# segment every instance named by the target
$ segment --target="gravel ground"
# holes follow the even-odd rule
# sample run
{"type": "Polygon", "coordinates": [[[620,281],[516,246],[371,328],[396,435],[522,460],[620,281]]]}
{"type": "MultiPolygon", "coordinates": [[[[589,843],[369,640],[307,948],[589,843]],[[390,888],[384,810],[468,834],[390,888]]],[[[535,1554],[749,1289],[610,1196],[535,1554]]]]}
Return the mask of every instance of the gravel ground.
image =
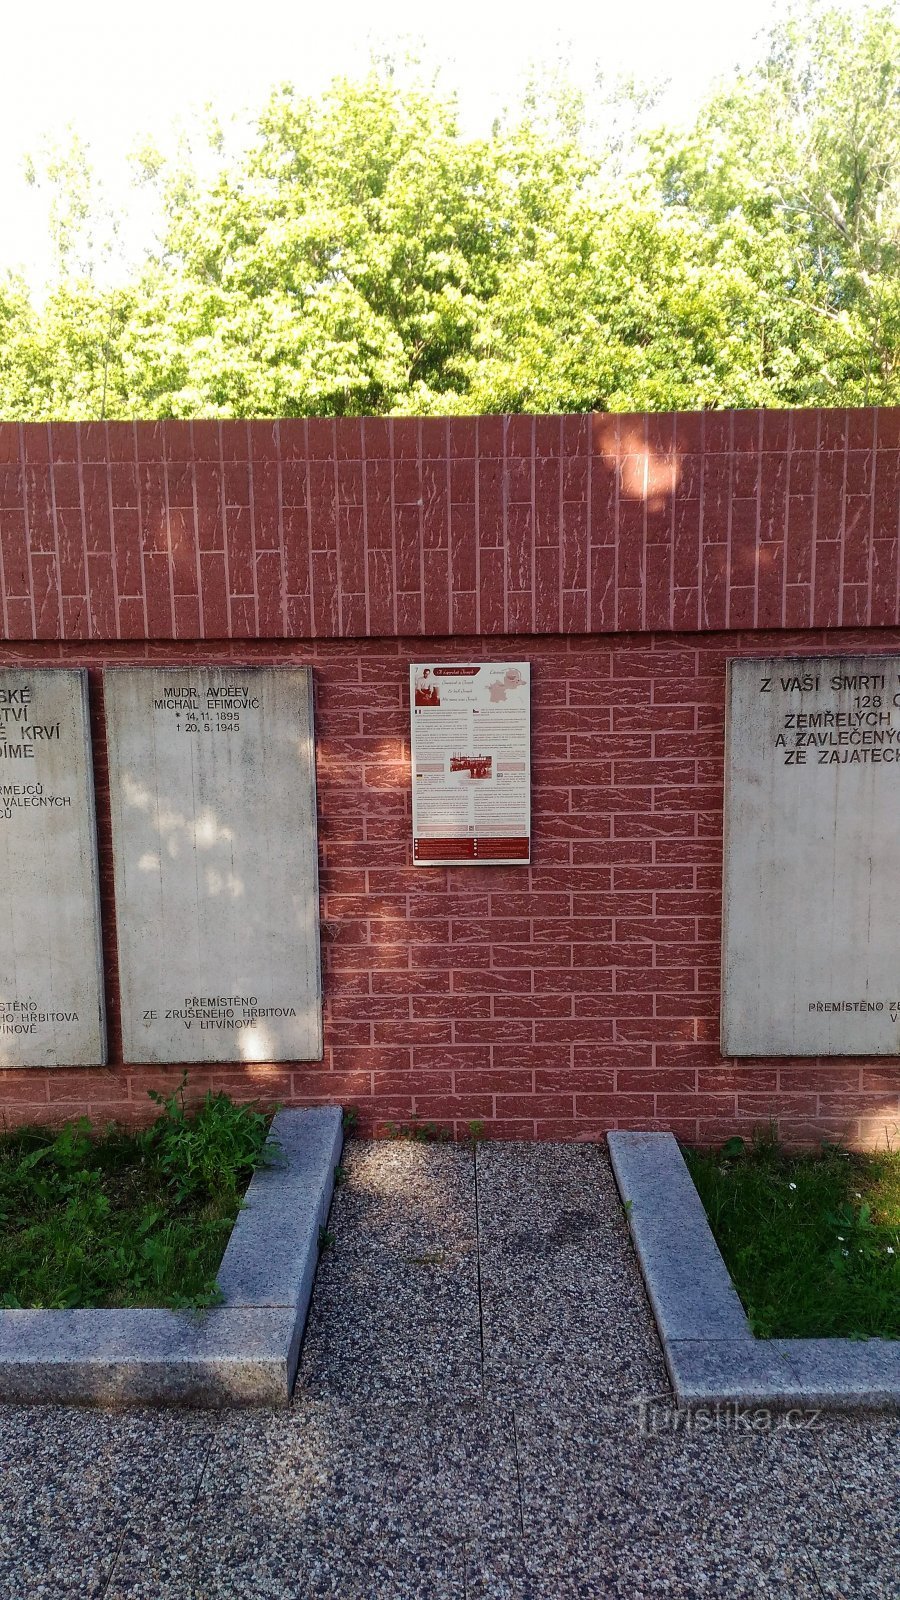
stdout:
{"type": "Polygon", "coordinates": [[[0,1408],[0,1597],[19,1600],[47,1597],[282,1600],[324,1596],[366,1600],[706,1600],[900,1600],[900,1418],[812,1418],[762,1429],[732,1416],[688,1428],[672,1408],[660,1352],[605,1154],[593,1146],[484,1145],[478,1150],[407,1143],[352,1143],[329,1225],[335,1240],[320,1267],[294,1404],[288,1412],[191,1413],[0,1408]]]}

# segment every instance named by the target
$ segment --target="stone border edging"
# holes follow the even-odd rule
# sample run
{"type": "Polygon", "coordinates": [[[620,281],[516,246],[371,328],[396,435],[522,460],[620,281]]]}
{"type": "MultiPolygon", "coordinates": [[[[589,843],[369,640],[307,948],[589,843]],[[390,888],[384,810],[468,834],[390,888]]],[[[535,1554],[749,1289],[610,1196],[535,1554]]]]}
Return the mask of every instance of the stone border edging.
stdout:
{"type": "Polygon", "coordinates": [[[710,1227],[704,1209],[673,1133],[612,1132],[607,1135],[611,1162],[662,1343],[665,1359],[677,1400],[683,1405],[726,1404],[818,1407],[832,1409],[900,1409],[900,1342],[880,1339],[757,1339],[753,1334],[710,1227]]]}
{"type": "Polygon", "coordinates": [[[0,1401],[82,1404],[287,1405],[290,1399],[319,1251],[319,1230],[327,1217],[343,1140],[341,1107],[282,1110],[274,1117],[268,1140],[279,1147],[272,1164],[254,1173],[224,1254],[217,1278],[225,1303],[198,1315],[163,1309],[0,1310],[0,1401]]]}

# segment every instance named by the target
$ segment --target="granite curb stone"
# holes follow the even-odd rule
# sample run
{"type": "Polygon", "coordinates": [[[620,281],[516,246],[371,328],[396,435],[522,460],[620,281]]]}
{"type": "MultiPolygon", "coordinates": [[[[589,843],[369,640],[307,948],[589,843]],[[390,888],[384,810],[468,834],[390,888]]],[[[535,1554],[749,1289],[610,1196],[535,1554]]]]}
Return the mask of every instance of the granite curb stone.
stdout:
{"type": "Polygon", "coordinates": [[[282,1111],[274,1118],[269,1138],[274,1153],[271,1165],[256,1170],[222,1259],[217,1277],[226,1308],[298,1308],[308,1307],[318,1254],[319,1231],[327,1219],[333,1188],[333,1174],[340,1157],[342,1138],[340,1108],[324,1107],[309,1111],[282,1111]]]}
{"type": "Polygon", "coordinates": [[[319,1229],[327,1217],[342,1143],[342,1113],[339,1107],[282,1110],[274,1117],[268,1140],[276,1152],[272,1164],[254,1173],[223,1258],[217,1281],[225,1298],[219,1307],[196,1314],[162,1309],[10,1310],[0,1311],[0,1401],[89,1404],[286,1405],[290,1400],[317,1262],[319,1229]]]}
{"type": "Polygon", "coordinates": [[[667,1366],[678,1402],[685,1405],[731,1404],[817,1407],[823,1409],[900,1409],[900,1341],[833,1339],[758,1340],[753,1334],[673,1134],[615,1131],[607,1134],[611,1162],[662,1343],[667,1366]]]}
{"type": "Polygon", "coordinates": [[[705,1211],[673,1136],[665,1134],[638,1135],[610,1133],[608,1139],[612,1166],[627,1212],[630,1229],[644,1274],[648,1294],[666,1352],[671,1342],[687,1340],[754,1340],[743,1307],[708,1224],[705,1211]]]}

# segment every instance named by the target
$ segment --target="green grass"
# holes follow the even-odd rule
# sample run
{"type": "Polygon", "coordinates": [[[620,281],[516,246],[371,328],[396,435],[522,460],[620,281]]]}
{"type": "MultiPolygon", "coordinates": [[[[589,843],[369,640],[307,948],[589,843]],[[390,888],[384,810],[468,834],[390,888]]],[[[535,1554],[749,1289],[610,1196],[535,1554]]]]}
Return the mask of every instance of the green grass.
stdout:
{"type": "Polygon", "coordinates": [[[729,1140],[718,1153],[684,1149],[685,1159],[755,1334],[759,1337],[900,1337],[900,1152],[857,1154],[829,1145],[816,1154],[786,1154],[770,1136],[757,1136],[749,1146],[739,1139],[729,1140]]]}
{"type": "Polygon", "coordinates": [[[209,1095],[195,1111],[187,1111],[182,1088],[168,1100],[153,1094],[162,1112],[148,1128],[134,1132],[110,1126],[98,1132],[85,1120],[69,1123],[60,1131],[31,1127],[0,1136],[0,1308],[41,1307],[50,1308],[146,1306],[200,1307],[217,1303],[216,1274],[249,1178],[260,1163],[270,1118],[254,1106],[235,1105],[225,1094],[209,1095]]]}

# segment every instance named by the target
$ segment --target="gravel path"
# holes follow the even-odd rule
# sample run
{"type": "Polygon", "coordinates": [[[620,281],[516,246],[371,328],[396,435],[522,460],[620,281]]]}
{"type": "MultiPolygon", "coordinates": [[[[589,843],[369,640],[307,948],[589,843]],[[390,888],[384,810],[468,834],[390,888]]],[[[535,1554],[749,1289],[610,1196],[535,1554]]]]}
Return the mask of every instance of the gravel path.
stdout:
{"type": "Polygon", "coordinates": [[[477,1150],[406,1143],[352,1143],[329,1225],[335,1239],[320,1268],[294,1405],[287,1413],[124,1413],[1,1408],[0,1596],[23,1600],[52,1597],[280,1600],[325,1596],[354,1600],[642,1600],[647,1597],[806,1600],[900,1600],[900,1419],[812,1418],[763,1430],[730,1415],[713,1428],[676,1429],[660,1352],[605,1154],[594,1146],[484,1145],[477,1150]]]}

